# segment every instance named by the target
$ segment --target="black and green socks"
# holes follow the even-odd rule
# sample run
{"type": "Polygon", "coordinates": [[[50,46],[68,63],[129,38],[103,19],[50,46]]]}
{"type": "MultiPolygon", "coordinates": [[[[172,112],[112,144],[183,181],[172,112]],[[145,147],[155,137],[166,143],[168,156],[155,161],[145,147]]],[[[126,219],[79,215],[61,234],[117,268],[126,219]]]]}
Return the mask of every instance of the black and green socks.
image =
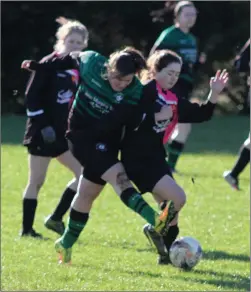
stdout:
{"type": "Polygon", "coordinates": [[[23,218],[22,223],[23,233],[28,233],[32,228],[34,222],[35,214],[37,206],[37,199],[30,199],[24,198],[23,201],[23,218]]]}
{"type": "Polygon", "coordinates": [[[137,191],[133,188],[129,188],[122,192],[122,193],[120,197],[124,204],[131,209],[137,213],[153,226],[155,226],[155,219],[158,215],[158,213],[152,208],[148,204],[137,191]]]}
{"type": "Polygon", "coordinates": [[[178,159],[182,152],[184,148],[184,144],[176,141],[172,141],[170,144],[166,144],[165,146],[167,154],[167,159],[166,159],[168,164],[170,168],[174,170],[176,166],[178,159]]]}
{"type": "Polygon", "coordinates": [[[86,225],[89,218],[89,213],[82,213],[77,211],[72,208],[70,212],[69,220],[68,221],[68,225],[62,237],[61,238],[61,244],[62,244],[64,248],[71,248],[77,240],[80,234],[86,225]]]}
{"type": "Polygon", "coordinates": [[[51,216],[51,219],[55,221],[62,221],[63,216],[64,216],[69,209],[76,193],[76,191],[71,189],[67,187],[62,195],[58,204],[55,210],[51,216]]]}

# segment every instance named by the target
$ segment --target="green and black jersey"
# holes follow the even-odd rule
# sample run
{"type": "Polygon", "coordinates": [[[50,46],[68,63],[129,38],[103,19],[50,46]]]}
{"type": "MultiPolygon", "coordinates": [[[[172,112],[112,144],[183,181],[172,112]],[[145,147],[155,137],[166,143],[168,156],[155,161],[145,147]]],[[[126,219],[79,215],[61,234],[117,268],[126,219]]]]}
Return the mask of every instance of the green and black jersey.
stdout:
{"type": "Polygon", "coordinates": [[[106,77],[106,68],[107,58],[94,51],[87,51],[81,54],[79,68],[81,82],[74,101],[70,117],[72,119],[74,127],[81,129],[82,125],[88,123],[92,123],[102,118],[116,109],[117,110],[116,119],[113,114],[112,124],[122,122],[123,124],[124,118],[129,117],[125,113],[132,107],[138,104],[140,100],[142,91],[142,85],[136,76],[129,86],[121,92],[114,91],[106,77]]]}
{"type": "Polygon", "coordinates": [[[173,25],[162,32],[156,41],[153,47],[152,51],[156,50],[165,49],[169,49],[175,52],[181,56],[183,61],[183,64],[181,73],[180,78],[192,83],[194,82],[193,71],[195,63],[197,62],[198,56],[197,42],[195,37],[190,33],[185,33],[177,27],[173,25]]]}
{"type": "Polygon", "coordinates": [[[107,58],[94,51],[84,51],[77,60],[68,55],[60,58],[55,58],[47,62],[40,64],[33,62],[30,67],[34,70],[65,70],[69,68],[74,68],[79,70],[80,76],[80,83],[69,116],[69,131],[74,130],[91,130],[94,136],[98,136],[99,134],[110,133],[114,130],[127,123],[137,123],[139,117],[137,104],[138,105],[141,99],[142,91],[142,85],[138,78],[135,76],[129,86],[120,92],[114,91],[106,77],[106,68],[107,58]]]}

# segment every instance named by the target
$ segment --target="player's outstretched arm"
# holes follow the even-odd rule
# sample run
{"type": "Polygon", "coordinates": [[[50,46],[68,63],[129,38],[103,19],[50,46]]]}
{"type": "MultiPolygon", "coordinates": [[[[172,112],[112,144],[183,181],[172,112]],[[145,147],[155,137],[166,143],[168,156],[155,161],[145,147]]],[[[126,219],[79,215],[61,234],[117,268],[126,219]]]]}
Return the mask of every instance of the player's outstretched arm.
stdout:
{"type": "Polygon", "coordinates": [[[185,99],[180,99],[178,103],[179,123],[198,123],[203,122],[208,120],[212,117],[214,109],[219,97],[219,95],[225,87],[228,81],[228,74],[226,70],[218,70],[215,75],[215,76],[210,79],[210,92],[207,99],[206,103],[203,104],[193,103],[185,99]]]}
{"type": "Polygon", "coordinates": [[[21,65],[21,68],[24,69],[31,71],[48,70],[53,70],[57,71],[71,69],[78,69],[79,64],[78,59],[75,55],[68,54],[60,57],[57,56],[57,57],[49,59],[41,63],[37,62],[33,60],[24,60],[21,65]]]}

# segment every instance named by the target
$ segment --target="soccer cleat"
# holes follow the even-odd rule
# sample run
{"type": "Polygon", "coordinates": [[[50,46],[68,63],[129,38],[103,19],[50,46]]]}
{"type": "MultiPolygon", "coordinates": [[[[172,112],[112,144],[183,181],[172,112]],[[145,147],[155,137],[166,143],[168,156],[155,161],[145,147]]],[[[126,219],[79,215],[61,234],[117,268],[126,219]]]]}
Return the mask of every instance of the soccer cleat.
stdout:
{"type": "Polygon", "coordinates": [[[160,265],[166,265],[171,264],[170,257],[169,259],[169,255],[168,253],[165,255],[159,255],[157,263],[160,265]]]}
{"type": "Polygon", "coordinates": [[[158,254],[163,256],[167,255],[167,250],[165,246],[163,238],[160,234],[155,231],[153,227],[149,224],[147,224],[143,227],[143,231],[145,235],[149,241],[151,245],[155,246],[158,253],[158,254]]]}
{"type": "Polygon", "coordinates": [[[20,236],[23,237],[31,237],[39,239],[43,239],[43,236],[39,233],[38,233],[32,228],[31,230],[27,231],[23,231],[23,229],[20,233],[20,236]]]}
{"type": "Polygon", "coordinates": [[[231,175],[231,171],[225,171],[223,174],[223,176],[226,181],[227,182],[231,185],[230,186],[236,190],[240,190],[239,186],[239,182],[237,178],[236,178],[231,175]]]}
{"type": "Polygon", "coordinates": [[[169,224],[175,217],[178,212],[174,209],[174,204],[171,200],[168,205],[167,203],[166,205],[162,212],[156,219],[156,223],[154,227],[154,230],[158,233],[164,235],[162,234],[166,234],[169,228],[169,224]]]}
{"type": "Polygon", "coordinates": [[[46,228],[51,230],[55,232],[60,235],[63,235],[65,228],[64,223],[61,221],[56,221],[51,219],[51,215],[50,215],[45,219],[44,224],[46,228]]]}
{"type": "Polygon", "coordinates": [[[64,248],[61,242],[61,238],[59,238],[59,239],[55,241],[55,249],[58,254],[59,254],[59,264],[71,264],[71,260],[72,248],[64,248]]]}

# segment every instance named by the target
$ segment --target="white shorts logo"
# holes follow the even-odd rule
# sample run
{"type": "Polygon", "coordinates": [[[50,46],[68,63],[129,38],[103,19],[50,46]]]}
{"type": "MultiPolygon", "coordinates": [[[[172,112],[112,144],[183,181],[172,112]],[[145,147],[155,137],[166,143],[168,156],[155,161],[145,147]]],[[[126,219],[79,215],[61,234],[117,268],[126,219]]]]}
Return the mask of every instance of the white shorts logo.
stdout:
{"type": "Polygon", "coordinates": [[[67,91],[62,90],[58,92],[58,95],[57,102],[61,104],[68,103],[69,103],[69,100],[70,102],[72,95],[73,97],[73,92],[71,90],[67,90],[67,91]]]}
{"type": "Polygon", "coordinates": [[[97,143],[96,146],[96,150],[98,150],[102,152],[108,151],[107,150],[106,144],[101,143],[97,143]]]}

